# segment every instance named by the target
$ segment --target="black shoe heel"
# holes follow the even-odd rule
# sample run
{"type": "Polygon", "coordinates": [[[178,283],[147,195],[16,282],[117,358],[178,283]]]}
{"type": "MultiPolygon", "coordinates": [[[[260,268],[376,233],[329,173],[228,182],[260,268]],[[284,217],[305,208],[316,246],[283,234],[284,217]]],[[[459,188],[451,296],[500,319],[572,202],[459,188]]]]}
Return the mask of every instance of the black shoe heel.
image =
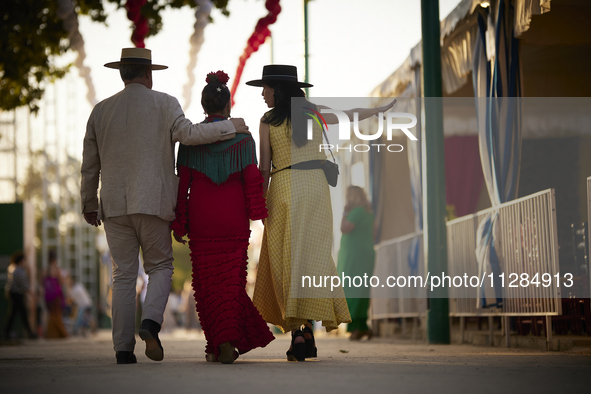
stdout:
{"type": "Polygon", "coordinates": [[[300,337],[305,338],[301,330],[296,330],[292,335],[291,348],[286,352],[287,360],[290,361],[305,361],[306,353],[306,343],[304,342],[298,343],[294,343],[296,337],[300,337]]]}
{"type": "Polygon", "coordinates": [[[316,358],[317,356],[317,348],[315,345],[315,341],[312,328],[306,327],[305,327],[303,331],[304,336],[305,340],[306,352],[305,354],[306,358],[316,358]],[[309,334],[312,338],[305,338],[305,334],[309,334]]]}
{"type": "Polygon", "coordinates": [[[306,339],[305,346],[306,344],[306,358],[317,358],[317,348],[315,345],[315,341],[312,339],[306,339]]]}
{"type": "Polygon", "coordinates": [[[296,360],[299,362],[305,361],[306,355],[306,344],[304,343],[299,343],[293,345],[292,353],[296,360]]]}

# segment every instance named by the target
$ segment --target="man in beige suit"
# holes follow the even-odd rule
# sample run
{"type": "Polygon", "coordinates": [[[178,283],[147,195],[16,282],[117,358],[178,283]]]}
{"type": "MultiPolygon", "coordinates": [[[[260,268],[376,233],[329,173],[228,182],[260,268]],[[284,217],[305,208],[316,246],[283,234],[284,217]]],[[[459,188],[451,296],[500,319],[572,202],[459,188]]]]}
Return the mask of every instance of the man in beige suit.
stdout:
{"type": "Polygon", "coordinates": [[[106,67],[118,69],[125,86],[123,90],[97,104],[90,115],[84,140],[81,189],[82,211],[87,222],[97,227],[103,219],[108,243],[113,261],[113,287],[112,298],[113,340],[118,364],[135,363],[135,289],[138,270],[140,246],[143,254],[144,268],[149,278],[139,335],[146,343],[146,355],[157,362],[163,359],[163,350],[158,336],[171,287],[171,279],[173,271],[172,242],[169,224],[175,217],[178,179],[174,172],[174,144],[178,141],[186,145],[203,144],[233,138],[236,132],[248,133],[248,128],[242,119],[237,118],[226,121],[207,124],[194,124],[186,118],[177,100],[172,96],[152,90],[152,70],[160,70],[168,67],[152,64],[150,50],[142,48],[123,48],[120,61],[105,64],[106,67]],[[100,204],[97,194],[100,176],[101,181],[100,204]]]}

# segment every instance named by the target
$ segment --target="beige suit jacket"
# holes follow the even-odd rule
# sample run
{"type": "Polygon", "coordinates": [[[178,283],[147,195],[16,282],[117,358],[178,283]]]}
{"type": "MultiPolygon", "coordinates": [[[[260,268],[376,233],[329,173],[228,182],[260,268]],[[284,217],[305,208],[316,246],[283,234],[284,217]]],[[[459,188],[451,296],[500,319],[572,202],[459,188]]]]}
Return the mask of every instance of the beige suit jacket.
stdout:
{"type": "Polygon", "coordinates": [[[99,219],[139,213],[157,216],[165,220],[174,220],[177,195],[178,179],[174,171],[174,144],[178,141],[186,145],[204,144],[235,137],[235,129],[230,121],[217,122],[209,124],[194,124],[185,117],[177,99],[169,95],[149,89],[143,85],[132,82],[120,92],[96,105],[89,118],[84,142],[81,189],[82,213],[99,211],[99,219]],[[100,204],[97,194],[100,176],[101,183],[100,204]]]}

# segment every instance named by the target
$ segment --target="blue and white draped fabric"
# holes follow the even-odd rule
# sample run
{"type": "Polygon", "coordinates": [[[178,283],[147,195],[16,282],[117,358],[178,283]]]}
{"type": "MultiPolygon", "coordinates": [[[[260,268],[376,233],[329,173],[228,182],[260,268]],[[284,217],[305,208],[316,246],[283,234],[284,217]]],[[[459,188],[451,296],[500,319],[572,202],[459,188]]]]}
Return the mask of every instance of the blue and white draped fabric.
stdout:
{"type": "MultiPolygon", "coordinates": [[[[496,17],[493,25],[490,15],[478,15],[479,36],[474,49],[473,81],[476,104],[481,162],[485,181],[493,208],[517,197],[521,150],[521,108],[520,104],[521,88],[519,56],[519,41],[514,36],[514,11],[508,1],[499,0],[496,17]],[[494,26],[494,56],[489,62],[487,55],[487,25],[494,26]]],[[[493,211],[480,223],[477,233],[476,255],[479,267],[479,275],[492,273],[495,279],[499,279],[498,273],[503,272],[500,238],[501,229],[498,223],[498,211],[493,211]]],[[[483,287],[477,302],[478,308],[501,307],[503,298],[501,283],[495,283],[493,288],[488,281],[483,287]]]]}
{"type": "Polygon", "coordinates": [[[415,213],[415,229],[416,235],[412,240],[407,257],[411,275],[417,275],[419,272],[419,267],[421,252],[420,232],[422,234],[423,226],[422,160],[422,119],[421,76],[421,70],[418,66],[415,70],[414,87],[415,97],[409,101],[411,108],[407,111],[415,114],[417,119],[416,132],[417,141],[409,141],[407,145],[413,208],[415,213]]]}
{"type": "MultiPolygon", "coordinates": [[[[369,186],[371,193],[371,200],[373,212],[376,214],[376,219],[377,221],[377,216],[380,198],[381,181],[381,177],[382,167],[380,163],[381,156],[373,150],[370,150],[369,169],[369,186]]],[[[374,243],[377,244],[381,241],[381,225],[377,226],[377,230],[374,239],[374,243]]]]}

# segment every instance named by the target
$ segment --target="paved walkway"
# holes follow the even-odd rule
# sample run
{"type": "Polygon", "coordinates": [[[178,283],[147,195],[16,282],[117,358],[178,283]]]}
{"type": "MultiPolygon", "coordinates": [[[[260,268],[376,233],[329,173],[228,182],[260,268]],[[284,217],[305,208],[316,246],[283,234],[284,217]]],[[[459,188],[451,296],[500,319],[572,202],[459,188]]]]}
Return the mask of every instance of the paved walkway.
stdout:
{"type": "Polygon", "coordinates": [[[528,350],[491,348],[462,345],[435,346],[418,343],[397,343],[391,340],[374,339],[369,342],[352,342],[343,337],[325,336],[317,339],[320,358],[300,363],[286,362],[284,355],[289,343],[288,336],[281,335],[266,348],[243,355],[232,365],[205,362],[203,352],[205,343],[202,336],[177,330],[174,334],[165,334],[161,336],[165,351],[164,362],[153,362],[145,357],[143,342],[139,341],[136,350],[138,365],[116,365],[109,332],[102,332],[90,338],[29,341],[21,345],[0,347],[0,390],[3,394],[14,393],[114,393],[241,393],[384,393],[455,393],[459,392],[488,393],[590,393],[591,381],[591,353],[589,349],[572,349],[566,352],[545,352],[528,350]]]}

